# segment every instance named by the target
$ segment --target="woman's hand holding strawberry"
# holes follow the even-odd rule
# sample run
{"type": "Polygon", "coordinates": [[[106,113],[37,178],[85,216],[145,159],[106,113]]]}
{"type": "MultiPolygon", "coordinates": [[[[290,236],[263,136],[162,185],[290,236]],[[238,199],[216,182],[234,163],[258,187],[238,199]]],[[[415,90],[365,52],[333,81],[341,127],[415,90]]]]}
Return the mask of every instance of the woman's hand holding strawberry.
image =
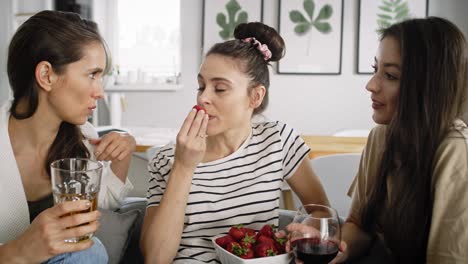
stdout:
{"type": "Polygon", "coordinates": [[[188,169],[195,169],[198,164],[202,161],[206,150],[206,133],[208,122],[208,115],[202,107],[199,111],[194,107],[190,112],[186,118],[177,136],[175,156],[175,163],[188,169]]]}

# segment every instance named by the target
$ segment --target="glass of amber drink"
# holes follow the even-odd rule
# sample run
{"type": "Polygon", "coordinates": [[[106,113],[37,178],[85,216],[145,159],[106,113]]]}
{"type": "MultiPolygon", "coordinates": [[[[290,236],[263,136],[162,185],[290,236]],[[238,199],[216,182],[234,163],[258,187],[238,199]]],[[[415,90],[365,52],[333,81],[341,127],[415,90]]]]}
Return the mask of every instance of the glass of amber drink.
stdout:
{"type": "MultiPolygon", "coordinates": [[[[55,204],[62,203],[68,201],[89,200],[91,204],[90,208],[86,210],[70,213],[61,217],[81,213],[90,212],[98,209],[98,197],[101,181],[103,166],[101,162],[78,158],[67,158],[54,161],[50,164],[51,171],[52,189],[55,204]]],[[[64,242],[76,243],[90,239],[94,235],[91,233],[83,236],[67,238],[64,242]]]]}

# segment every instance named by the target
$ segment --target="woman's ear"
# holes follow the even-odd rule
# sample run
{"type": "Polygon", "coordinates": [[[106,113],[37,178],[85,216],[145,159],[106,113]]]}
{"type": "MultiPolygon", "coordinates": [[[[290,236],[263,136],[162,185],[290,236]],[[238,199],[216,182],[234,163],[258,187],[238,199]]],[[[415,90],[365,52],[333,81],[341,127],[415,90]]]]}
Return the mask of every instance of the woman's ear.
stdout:
{"type": "Polygon", "coordinates": [[[250,99],[250,106],[254,109],[258,108],[261,104],[266,93],[266,88],[262,85],[258,85],[251,90],[250,99]]]}
{"type": "Polygon", "coordinates": [[[49,62],[45,61],[41,61],[36,65],[35,74],[36,81],[39,87],[46,91],[50,91],[52,89],[52,85],[58,80],[58,76],[57,75],[54,71],[51,64],[49,62]]]}

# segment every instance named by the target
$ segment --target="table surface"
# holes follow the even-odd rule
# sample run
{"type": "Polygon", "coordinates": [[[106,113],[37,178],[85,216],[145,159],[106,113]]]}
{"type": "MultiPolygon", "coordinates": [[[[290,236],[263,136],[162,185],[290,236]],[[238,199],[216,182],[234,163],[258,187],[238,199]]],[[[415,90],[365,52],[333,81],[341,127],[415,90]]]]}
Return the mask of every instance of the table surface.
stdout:
{"type": "MultiPolygon", "coordinates": [[[[362,152],[368,138],[362,137],[338,137],[332,136],[310,135],[301,135],[307,145],[312,149],[309,155],[309,158],[314,158],[319,156],[326,155],[341,153],[358,153],[362,152]]],[[[145,152],[151,145],[142,144],[137,142],[136,152],[145,152]]]]}

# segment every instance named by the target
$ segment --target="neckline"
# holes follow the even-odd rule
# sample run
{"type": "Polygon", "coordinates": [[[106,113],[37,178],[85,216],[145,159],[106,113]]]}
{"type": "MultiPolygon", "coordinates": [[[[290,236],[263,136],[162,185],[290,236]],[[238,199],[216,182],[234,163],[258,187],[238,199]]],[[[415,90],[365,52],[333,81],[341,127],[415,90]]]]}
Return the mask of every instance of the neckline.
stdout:
{"type": "Polygon", "coordinates": [[[253,128],[251,126],[250,131],[248,137],[246,138],[239,148],[232,153],[225,157],[211,161],[203,163],[204,162],[199,163],[198,167],[199,166],[204,166],[211,165],[224,162],[224,161],[237,157],[240,153],[249,143],[252,137],[253,132],[253,128]]]}

